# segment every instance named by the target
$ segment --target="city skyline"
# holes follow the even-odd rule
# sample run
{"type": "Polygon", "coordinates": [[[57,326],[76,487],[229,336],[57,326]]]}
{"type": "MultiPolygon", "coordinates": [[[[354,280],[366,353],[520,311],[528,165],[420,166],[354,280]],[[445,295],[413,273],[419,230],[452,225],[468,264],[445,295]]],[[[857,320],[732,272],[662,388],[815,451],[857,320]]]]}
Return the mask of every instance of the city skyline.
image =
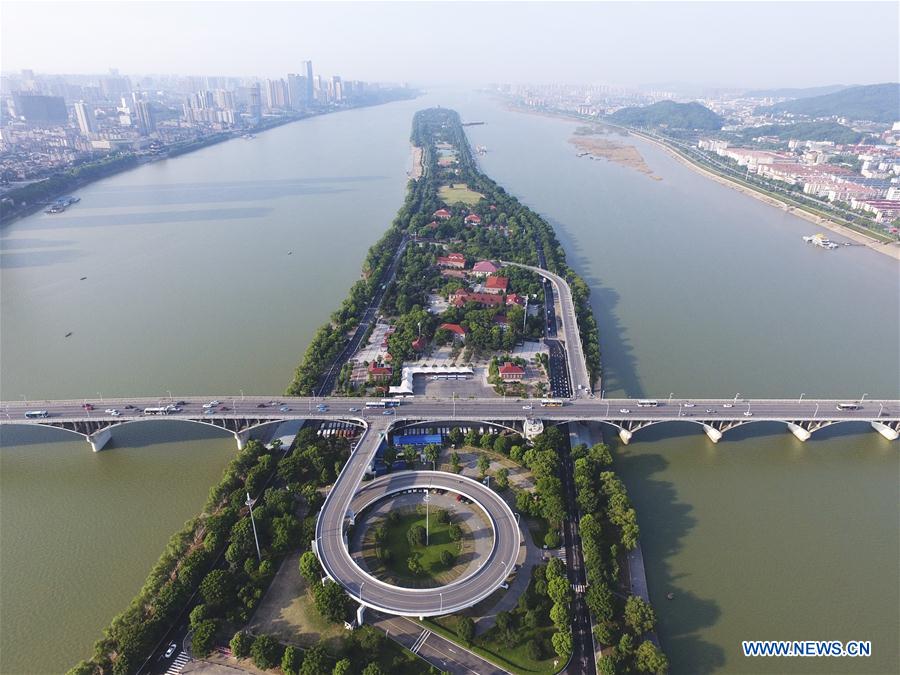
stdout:
{"type": "Polygon", "coordinates": [[[507,82],[579,82],[629,86],[688,86],[754,88],[863,84],[900,80],[895,53],[898,6],[888,2],[848,3],[518,3],[511,14],[512,3],[455,3],[451,12],[448,3],[264,3],[255,3],[252,16],[244,2],[176,3],[7,3],[3,7],[2,58],[4,74],[28,68],[42,73],[95,74],[114,68],[132,74],[174,73],[269,77],[300,72],[305,60],[313,59],[319,72],[344,73],[358,79],[436,84],[507,82]],[[836,49],[860,18],[865,18],[867,35],[865,49],[836,49]],[[121,27],[141,25],[140,49],[135,49],[134,33],[121,27]],[[237,49],[202,49],[197,46],[233,42],[237,49]]]}

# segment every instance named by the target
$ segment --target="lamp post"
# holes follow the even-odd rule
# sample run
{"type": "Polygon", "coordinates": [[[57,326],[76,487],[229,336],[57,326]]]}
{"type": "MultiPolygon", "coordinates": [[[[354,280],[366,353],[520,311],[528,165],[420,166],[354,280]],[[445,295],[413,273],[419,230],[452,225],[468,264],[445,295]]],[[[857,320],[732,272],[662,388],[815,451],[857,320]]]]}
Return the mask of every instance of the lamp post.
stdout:
{"type": "Polygon", "coordinates": [[[860,398],[860,403],[864,402],[866,397],[870,394],[866,393],[864,393],[861,399],[860,398]]]}
{"type": "Polygon", "coordinates": [[[681,402],[679,405],[679,410],[678,417],[681,417],[682,415],[682,409],[683,405],[681,402]]]}
{"type": "Polygon", "coordinates": [[[439,593],[440,599],[440,610],[438,611],[442,612],[443,606],[443,593],[441,592],[439,593]]]}
{"type": "Polygon", "coordinates": [[[609,417],[610,409],[610,403],[608,400],[606,403],[606,415],[607,419],[609,417]]]}
{"type": "Polygon", "coordinates": [[[816,403],[815,406],[814,418],[816,417],[819,409],[819,403],[816,403]]]}
{"type": "Polygon", "coordinates": [[[259,562],[261,562],[261,555],[258,540],[257,531],[255,527],[255,521],[253,515],[252,507],[254,502],[250,497],[249,492],[247,492],[246,504],[249,508],[249,509],[256,547],[259,562]]]}
{"type": "Polygon", "coordinates": [[[880,404],[879,415],[877,416],[881,417],[883,413],[884,406],[884,402],[880,404]]]}
{"type": "Polygon", "coordinates": [[[167,390],[168,396],[169,394],[170,402],[172,402],[174,398],[171,391],[169,390],[167,390]]]}
{"type": "Polygon", "coordinates": [[[805,393],[801,393],[800,398],[799,397],[798,403],[802,403],[803,398],[805,395],[805,393]]]}
{"type": "Polygon", "coordinates": [[[739,391],[737,394],[736,392],[733,402],[733,404],[736,404],[737,400],[740,395],[739,391]]]}
{"type": "Polygon", "coordinates": [[[426,546],[430,545],[429,544],[429,508],[430,496],[428,492],[426,492],[424,499],[426,506],[426,546]]]}
{"type": "Polygon", "coordinates": [[[244,391],[241,388],[240,390],[242,402],[244,401],[245,397],[244,391]]]}
{"type": "Polygon", "coordinates": [[[668,404],[671,404],[672,399],[674,395],[674,392],[673,392],[669,394],[668,400],[668,404]]]}
{"type": "Polygon", "coordinates": [[[102,393],[98,391],[97,393],[99,398],[100,398],[101,403],[103,403],[103,400],[102,393]]]}

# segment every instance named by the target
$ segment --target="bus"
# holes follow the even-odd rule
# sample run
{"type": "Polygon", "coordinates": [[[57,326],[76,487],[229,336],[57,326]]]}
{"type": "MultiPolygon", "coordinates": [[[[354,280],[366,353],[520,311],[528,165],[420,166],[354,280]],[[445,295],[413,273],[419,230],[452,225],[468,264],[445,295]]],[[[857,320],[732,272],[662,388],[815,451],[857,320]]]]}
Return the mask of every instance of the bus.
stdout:
{"type": "Polygon", "coordinates": [[[659,404],[657,400],[638,400],[637,405],[639,407],[658,407],[659,404]]]}
{"type": "Polygon", "coordinates": [[[168,415],[171,411],[173,413],[172,406],[166,406],[164,407],[148,407],[143,410],[143,414],[148,415],[168,415]]]}
{"type": "Polygon", "coordinates": [[[365,405],[367,408],[391,408],[399,406],[401,402],[397,399],[385,398],[387,399],[381,399],[377,401],[367,401],[365,405]]]}
{"type": "Polygon", "coordinates": [[[564,400],[560,399],[542,398],[540,405],[543,407],[562,407],[564,404],[564,400]]]}
{"type": "Polygon", "coordinates": [[[848,411],[857,410],[862,407],[857,403],[838,403],[836,407],[837,411],[848,411]]]}
{"type": "Polygon", "coordinates": [[[45,418],[49,417],[49,412],[45,410],[36,410],[30,411],[25,412],[25,417],[29,419],[41,418],[45,418]]]}

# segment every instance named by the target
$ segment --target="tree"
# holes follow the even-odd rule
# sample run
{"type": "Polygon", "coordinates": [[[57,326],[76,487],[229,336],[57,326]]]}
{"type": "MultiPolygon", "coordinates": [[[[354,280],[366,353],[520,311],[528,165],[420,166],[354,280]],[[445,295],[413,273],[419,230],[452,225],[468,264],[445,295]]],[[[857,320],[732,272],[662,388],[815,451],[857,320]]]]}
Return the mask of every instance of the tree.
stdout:
{"type": "Polygon", "coordinates": [[[424,546],[426,539],[426,529],[421,525],[413,525],[407,532],[407,539],[410,546],[414,548],[424,546]]]}
{"type": "Polygon", "coordinates": [[[320,564],[315,554],[311,551],[306,551],[301,556],[299,560],[299,569],[302,576],[310,583],[316,583],[321,579],[322,573],[320,564]]]}
{"type": "Polygon", "coordinates": [[[457,626],[457,635],[467,645],[471,643],[475,633],[475,625],[473,619],[470,617],[464,616],[459,619],[457,626]]]}
{"type": "Polygon", "coordinates": [[[255,665],[261,669],[266,670],[274,668],[280,664],[281,650],[281,645],[271,636],[263,634],[256,637],[250,651],[250,655],[255,665]]]}
{"type": "Polygon", "coordinates": [[[508,488],[509,484],[508,475],[509,477],[509,472],[507,468],[503,467],[498,470],[495,475],[495,485],[498,490],[504,490],[508,488]]]}
{"type": "Polygon", "coordinates": [[[508,436],[502,435],[498,435],[493,444],[493,450],[499,454],[509,455],[512,444],[512,439],[508,436]]]}
{"type": "Polygon", "coordinates": [[[215,644],[215,636],[218,629],[218,622],[212,619],[207,619],[200,622],[194,629],[191,643],[193,653],[203,658],[211,652],[215,644]]]}
{"type": "Polygon", "coordinates": [[[462,467],[459,454],[457,452],[453,452],[450,459],[451,461],[451,470],[455,473],[460,473],[462,467]]]}
{"type": "Polygon", "coordinates": [[[452,445],[459,446],[463,442],[464,438],[463,433],[459,427],[455,427],[451,429],[449,435],[449,439],[452,445]]]}
{"type": "Polygon", "coordinates": [[[493,434],[487,433],[482,436],[479,444],[482,449],[487,450],[492,449],[494,444],[494,439],[493,434]]]}
{"type": "Polygon", "coordinates": [[[538,626],[539,621],[537,612],[532,609],[528,609],[525,613],[522,621],[523,627],[529,630],[532,630],[538,626]]]}
{"type": "Polygon", "coordinates": [[[551,528],[545,535],[544,540],[544,544],[546,548],[550,549],[554,549],[558,548],[561,544],[559,533],[555,528],[551,528]]]}
{"type": "Polygon", "coordinates": [[[362,675],[385,675],[384,671],[377,662],[371,662],[362,670],[362,675]]]}
{"type": "Polygon", "coordinates": [[[204,600],[211,610],[223,607],[232,599],[233,585],[233,581],[231,575],[227,570],[221,569],[214,569],[202,581],[200,587],[200,593],[204,600]]]}
{"type": "Polygon", "coordinates": [[[332,675],[349,675],[351,668],[351,660],[345,658],[338,661],[335,665],[332,671],[332,675]]]}
{"type": "Polygon", "coordinates": [[[209,617],[209,610],[207,606],[203,604],[197,604],[191,611],[189,615],[189,624],[191,629],[195,630],[200,623],[209,617]]]}
{"type": "Polygon", "coordinates": [[[489,458],[485,454],[481,454],[477,461],[477,467],[480,473],[480,475],[483,479],[485,477],[490,467],[490,462],[489,458]]]}
{"type": "Polygon", "coordinates": [[[440,452],[440,446],[436,444],[427,444],[424,449],[424,454],[427,461],[435,465],[439,458],[440,452]]]}
{"type": "Polygon", "coordinates": [[[540,641],[536,639],[530,639],[526,645],[526,655],[531,659],[535,661],[541,660],[543,655],[543,650],[540,641]]]}
{"type": "Polygon", "coordinates": [[[293,515],[289,513],[275,518],[271,522],[271,546],[272,550],[275,554],[279,554],[283,553],[295,545],[300,532],[301,525],[299,520],[293,515]]]}
{"type": "Polygon", "coordinates": [[[239,659],[247,657],[250,653],[251,648],[254,641],[253,637],[242,631],[235,632],[235,634],[229,644],[232,654],[239,659]]]}
{"type": "Polygon", "coordinates": [[[634,650],[634,641],[632,636],[627,632],[622,634],[618,644],[618,653],[626,657],[630,657],[634,650]]]}
{"type": "Polygon", "coordinates": [[[617,662],[613,654],[609,654],[600,658],[598,662],[600,675],[616,675],[617,671],[616,666],[617,662]]]}
{"type": "Polygon", "coordinates": [[[349,599],[341,587],[334,582],[329,580],[322,585],[317,585],[315,591],[315,605],[320,614],[330,621],[335,622],[340,622],[344,621],[347,615],[349,606],[349,599]]]}
{"type": "Polygon", "coordinates": [[[555,603],[550,610],[550,617],[554,624],[558,629],[562,630],[570,626],[572,615],[571,605],[567,603],[555,603]]]}
{"type": "Polygon", "coordinates": [[[669,666],[668,660],[664,653],[653,643],[648,640],[644,640],[639,646],[636,651],[635,663],[638,670],[642,672],[653,673],[660,675],[668,670],[669,666]]]}
{"type": "Polygon", "coordinates": [[[652,607],[640,597],[632,595],[628,597],[625,607],[624,614],[626,624],[632,628],[637,636],[645,632],[652,630],[656,621],[655,614],[652,607]]]}
{"type": "Polygon", "coordinates": [[[408,557],[407,562],[408,568],[412,574],[417,575],[424,573],[424,569],[422,565],[418,555],[413,555],[408,557]]]}
{"type": "Polygon", "coordinates": [[[446,524],[450,522],[450,513],[445,509],[438,509],[435,514],[436,521],[440,524],[446,524]]]}
{"type": "Polygon", "coordinates": [[[303,656],[302,652],[293,646],[287,646],[282,657],[281,664],[281,669],[285,675],[297,675],[303,662],[303,656]]]}
{"type": "Polygon", "coordinates": [[[302,665],[299,670],[299,675],[322,675],[327,672],[328,657],[324,647],[321,643],[318,643],[307,650],[303,660],[302,665]]]}
{"type": "Polygon", "coordinates": [[[572,651],[573,643],[573,638],[571,629],[567,628],[553,634],[552,638],[552,642],[554,649],[559,657],[563,658],[567,658],[572,651]]]}
{"type": "Polygon", "coordinates": [[[462,536],[462,529],[458,523],[452,523],[449,528],[448,535],[451,541],[457,542],[461,540],[462,536]]]}
{"type": "Polygon", "coordinates": [[[442,565],[446,568],[448,568],[454,563],[455,557],[450,551],[445,549],[441,552],[440,559],[442,565]]]}

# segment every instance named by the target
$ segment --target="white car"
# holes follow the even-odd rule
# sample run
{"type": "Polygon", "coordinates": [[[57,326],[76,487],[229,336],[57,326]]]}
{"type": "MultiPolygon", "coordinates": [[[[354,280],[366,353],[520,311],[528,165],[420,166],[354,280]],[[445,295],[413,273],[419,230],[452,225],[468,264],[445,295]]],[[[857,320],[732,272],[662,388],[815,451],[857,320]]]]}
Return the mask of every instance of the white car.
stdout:
{"type": "Polygon", "coordinates": [[[525,405],[521,407],[524,410],[532,410],[534,406],[530,405],[525,405]]]}
{"type": "Polygon", "coordinates": [[[695,404],[693,403],[688,402],[683,404],[683,406],[686,408],[691,408],[695,407],[695,404]]]}
{"type": "Polygon", "coordinates": [[[178,645],[174,642],[169,645],[169,646],[166,651],[165,654],[164,658],[168,658],[172,656],[176,650],[178,645]]]}
{"type": "Polygon", "coordinates": [[[106,409],[104,413],[109,414],[113,416],[117,416],[121,413],[116,409],[106,409]]]}
{"type": "Polygon", "coordinates": [[[733,408],[734,406],[734,404],[730,403],[725,403],[724,405],[723,403],[723,408],[733,408]]]}
{"type": "Polygon", "coordinates": [[[211,409],[220,404],[220,401],[216,400],[214,400],[207,403],[203,404],[202,408],[207,409],[211,409]]]}
{"type": "Polygon", "coordinates": [[[619,410],[619,412],[622,414],[626,414],[630,413],[630,410],[626,408],[624,408],[619,410]]]}
{"type": "Polygon", "coordinates": [[[359,408],[354,407],[350,407],[348,410],[348,412],[359,412],[359,408]]]}
{"type": "Polygon", "coordinates": [[[752,412],[748,410],[743,413],[743,416],[748,417],[752,417],[753,415],[753,413],[752,412]]]}

